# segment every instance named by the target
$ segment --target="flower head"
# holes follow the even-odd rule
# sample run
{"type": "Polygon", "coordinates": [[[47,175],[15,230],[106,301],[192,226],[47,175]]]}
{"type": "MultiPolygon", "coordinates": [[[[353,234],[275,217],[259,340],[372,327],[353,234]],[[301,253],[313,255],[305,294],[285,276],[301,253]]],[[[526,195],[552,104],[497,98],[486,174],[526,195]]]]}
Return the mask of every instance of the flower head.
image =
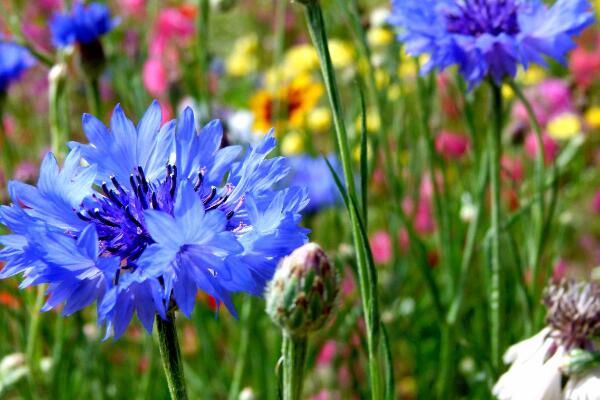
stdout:
{"type": "Polygon", "coordinates": [[[50,27],[52,34],[52,42],[56,47],[61,48],[77,43],[84,44],[90,43],[112,30],[118,21],[111,18],[109,9],[106,5],[98,3],[91,3],[86,6],[77,1],[70,12],[66,13],[55,13],[50,23],[50,27]]]}
{"type": "Polygon", "coordinates": [[[197,290],[209,294],[235,314],[230,294],[238,292],[260,295],[280,259],[307,241],[307,231],[299,226],[300,212],[308,202],[305,190],[288,187],[277,191],[273,187],[286,176],[288,170],[282,157],[266,158],[276,144],[272,133],[243,154],[240,146],[221,147],[222,129],[218,121],[211,122],[197,134],[192,109],[185,109],[178,123],[171,121],[161,126],[162,115],[159,104],[154,101],[136,127],[118,106],[114,109],[109,129],[91,115],[83,115],[83,127],[90,144],[70,142],[71,150],[61,171],[53,155],[49,154],[43,161],[37,186],[12,181],[8,188],[15,205],[0,207],[0,221],[13,232],[0,237],[0,259],[7,264],[0,272],[0,279],[21,273],[25,276],[22,287],[46,282],[49,296],[44,311],[65,303],[63,313],[69,314],[97,301],[99,320],[107,325],[107,335],[111,333],[118,337],[125,331],[135,313],[149,332],[152,328],[154,315],[165,317],[169,308],[176,307],[189,316],[195,306],[197,290]]]}
{"type": "Polygon", "coordinates": [[[279,101],[281,105],[282,116],[286,117],[288,127],[299,128],[303,127],[306,118],[309,112],[316,106],[324,91],[323,85],[314,81],[308,74],[303,74],[293,79],[290,83],[275,91],[263,90],[258,91],[251,100],[250,107],[255,116],[254,127],[255,131],[263,131],[271,125],[276,116],[273,115],[275,111],[273,106],[274,102],[279,101]]]}
{"type": "MultiPolygon", "coordinates": [[[[509,370],[503,374],[493,388],[493,393],[499,400],[520,399],[562,399],[561,379],[564,373],[573,373],[565,365],[565,360],[569,360],[577,349],[596,350],[593,340],[597,337],[600,327],[600,290],[596,284],[570,281],[565,281],[550,287],[545,291],[544,302],[548,309],[547,318],[547,326],[534,336],[511,346],[504,355],[504,362],[512,364],[509,370]]],[[[572,378],[566,389],[565,398],[580,398],[572,396],[573,386],[578,385],[578,380],[572,378]]],[[[586,393],[590,382],[588,382],[585,389],[581,389],[581,393],[586,393]]]]}
{"type": "Polygon", "coordinates": [[[284,258],[278,267],[273,279],[270,283],[266,294],[267,306],[267,312],[275,323],[277,324],[290,335],[303,337],[311,332],[321,329],[331,314],[337,297],[338,289],[338,279],[336,270],[330,263],[325,253],[317,243],[309,243],[297,249],[289,256],[284,258]]]}
{"type": "Polygon", "coordinates": [[[547,323],[553,330],[552,336],[563,346],[568,349],[574,348],[591,349],[593,340],[600,332],[600,287],[593,283],[589,283],[570,281],[565,281],[560,284],[549,287],[545,293],[544,302],[548,310],[547,323]]]}
{"type": "Polygon", "coordinates": [[[14,43],[6,42],[0,42],[0,93],[4,92],[8,89],[9,85],[20,78],[24,71],[30,68],[34,64],[34,60],[28,50],[21,46],[14,43]]]}
{"type": "Polygon", "coordinates": [[[538,0],[392,0],[392,13],[388,22],[400,28],[399,39],[406,44],[406,52],[413,56],[428,54],[430,58],[423,68],[423,72],[428,72],[435,68],[444,69],[452,65],[458,65],[461,73],[472,88],[485,78],[490,77],[498,83],[507,76],[514,77],[517,71],[517,66],[522,65],[526,68],[532,63],[545,65],[545,56],[564,63],[566,54],[576,46],[570,37],[578,34],[594,20],[591,6],[587,0],[559,0],[550,7],[538,0]]]}

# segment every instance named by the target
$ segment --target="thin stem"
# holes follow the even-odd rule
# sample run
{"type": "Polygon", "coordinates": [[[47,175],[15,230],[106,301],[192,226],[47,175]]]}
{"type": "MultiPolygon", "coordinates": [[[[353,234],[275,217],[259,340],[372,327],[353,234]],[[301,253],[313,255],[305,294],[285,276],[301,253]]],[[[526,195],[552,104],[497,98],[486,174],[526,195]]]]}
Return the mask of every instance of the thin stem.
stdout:
{"type": "Polygon", "coordinates": [[[485,200],[485,189],[488,184],[488,180],[489,176],[488,172],[489,162],[485,153],[481,158],[476,194],[478,202],[473,218],[468,228],[467,237],[464,249],[459,278],[453,298],[447,317],[447,321],[449,325],[455,325],[458,316],[464,295],[464,289],[469,270],[474,254],[476,240],[481,218],[481,211],[483,208],[485,200]]]}
{"type": "Polygon", "coordinates": [[[5,176],[11,176],[12,172],[14,152],[11,144],[8,138],[4,125],[4,109],[6,102],[6,97],[7,95],[5,91],[0,91],[0,145],[2,148],[2,157],[1,166],[4,172],[5,176]]]}
{"type": "Polygon", "coordinates": [[[198,6],[199,14],[197,30],[198,34],[198,56],[200,76],[200,89],[201,101],[207,116],[211,115],[210,104],[209,71],[209,30],[210,8],[209,0],[199,0],[198,6]]]}
{"type": "Polygon", "coordinates": [[[502,149],[501,146],[501,137],[503,121],[503,113],[502,94],[499,86],[492,83],[492,87],[493,107],[492,111],[493,117],[493,127],[488,136],[488,146],[490,166],[491,198],[491,227],[492,231],[491,246],[491,266],[489,300],[490,313],[491,345],[491,358],[493,367],[498,370],[500,366],[500,322],[501,309],[500,288],[501,274],[500,251],[500,212],[501,180],[500,170],[502,149]]]}
{"type": "MultiPolygon", "coordinates": [[[[371,395],[373,399],[381,400],[381,376],[378,355],[380,328],[377,288],[377,274],[370,254],[368,241],[362,236],[360,216],[357,208],[349,205],[348,209],[357,259],[360,291],[366,328],[369,359],[369,367],[371,386],[371,395]]],[[[320,2],[312,0],[305,4],[305,13],[312,42],[317,50],[326,89],[333,113],[333,118],[337,142],[343,169],[344,177],[349,195],[353,200],[357,198],[356,186],[353,173],[348,139],[341,106],[341,102],[329,49],[327,35],[320,2]]],[[[368,221],[364,221],[365,226],[368,221]]]]}
{"type": "Polygon", "coordinates": [[[284,332],[283,355],[284,359],[283,363],[283,400],[298,400],[302,398],[302,394],[304,375],[304,371],[307,349],[307,337],[290,336],[284,332]]]}
{"type": "Polygon", "coordinates": [[[175,323],[175,316],[174,312],[170,312],[167,316],[167,320],[163,320],[161,317],[157,316],[156,321],[159,340],[159,345],[161,357],[171,397],[172,400],[188,400],[187,394],[182,361],[175,323]]]}
{"type": "Polygon", "coordinates": [[[433,196],[436,219],[439,224],[438,235],[439,246],[441,250],[441,260],[445,268],[446,273],[450,274],[450,281],[454,286],[455,278],[454,255],[452,246],[451,229],[448,207],[449,203],[445,168],[440,167],[435,147],[435,143],[429,121],[429,105],[426,100],[430,97],[426,92],[422,76],[417,78],[418,97],[420,106],[419,111],[422,131],[427,147],[427,160],[433,191],[433,196]],[[437,172],[439,169],[442,179],[442,188],[439,187],[437,180],[437,172]]]}
{"type": "Polygon", "coordinates": [[[51,68],[49,75],[49,119],[51,142],[51,148],[56,157],[60,158],[64,152],[63,150],[68,138],[68,133],[66,125],[67,119],[64,118],[66,106],[66,80],[64,76],[64,65],[58,64],[51,68]]]}
{"type": "Polygon", "coordinates": [[[0,13],[5,16],[8,16],[7,20],[10,30],[15,35],[9,40],[0,37],[0,42],[12,42],[24,47],[40,62],[51,68],[54,63],[53,56],[34,46],[25,36],[21,28],[23,26],[17,13],[9,11],[0,1],[0,13]]]}
{"type": "Polygon", "coordinates": [[[100,92],[99,86],[99,82],[97,78],[91,78],[88,81],[87,91],[88,90],[87,94],[90,111],[93,115],[99,118],[102,118],[102,108],[100,92]]]}
{"type": "Polygon", "coordinates": [[[382,322],[381,328],[382,336],[382,341],[383,345],[382,347],[385,364],[385,390],[384,395],[385,400],[393,400],[395,397],[395,388],[394,367],[392,357],[392,353],[390,345],[389,336],[386,327],[382,322]]]}
{"type": "MultiPolygon", "coordinates": [[[[276,76],[276,84],[280,87],[283,83],[283,72],[282,63],[285,46],[286,28],[286,17],[288,0],[278,0],[276,4],[274,46],[274,52],[273,65],[276,76]]],[[[273,107],[272,118],[271,124],[275,127],[279,127],[280,120],[287,117],[287,115],[282,115],[282,106],[280,96],[274,96],[272,107],[273,107]]]]}
{"type": "Polygon", "coordinates": [[[38,340],[40,315],[40,310],[44,302],[45,289],[45,285],[39,285],[36,289],[36,294],[33,306],[30,312],[30,322],[27,339],[26,350],[26,358],[28,365],[28,373],[29,381],[35,394],[36,382],[36,378],[39,367],[39,361],[36,356],[36,352],[38,340]]]}
{"type": "MultiPolygon", "coordinates": [[[[508,82],[513,91],[524,106],[527,112],[529,121],[535,133],[537,149],[535,169],[536,193],[538,208],[538,225],[536,246],[532,255],[532,290],[534,302],[541,296],[541,290],[540,279],[542,275],[540,265],[548,234],[554,211],[554,204],[556,200],[557,193],[553,190],[550,207],[547,211],[544,196],[545,191],[544,156],[544,147],[541,127],[531,104],[514,80],[509,80],[508,82]]],[[[551,170],[551,176],[557,177],[556,163],[552,159],[551,170]]],[[[536,318],[536,314],[540,307],[537,307],[533,315],[534,321],[536,318]]]]}
{"type": "Polygon", "coordinates": [[[240,323],[241,327],[241,331],[239,345],[239,349],[236,362],[233,379],[229,390],[228,399],[233,400],[237,399],[239,394],[240,390],[248,353],[248,348],[250,333],[250,328],[252,309],[252,303],[251,299],[247,299],[242,310],[240,323]]]}

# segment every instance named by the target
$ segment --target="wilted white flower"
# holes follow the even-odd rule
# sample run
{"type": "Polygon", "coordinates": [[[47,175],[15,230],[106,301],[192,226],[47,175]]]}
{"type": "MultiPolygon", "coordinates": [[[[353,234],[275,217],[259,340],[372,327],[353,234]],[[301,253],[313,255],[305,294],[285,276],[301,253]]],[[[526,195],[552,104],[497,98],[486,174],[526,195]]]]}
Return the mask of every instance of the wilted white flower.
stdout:
{"type": "Polygon", "coordinates": [[[523,400],[600,399],[600,390],[592,391],[598,384],[599,379],[597,375],[587,375],[582,378],[573,378],[563,394],[561,383],[563,373],[571,373],[565,366],[566,355],[572,358],[575,350],[594,350],[594,339],[600,330],[600,287],[593,283],[579,283],[572,281],[564,281],[559,284],[551,286],[544,293],[544,303],[548,310],[546,319],[547,327],[534,336],[510,347],[504,355],[504,362],[511,365],[508,371],[500,377],[493,389],[493,393],[499,400],[523,400]],[[588,393],[594,393],[594,397],[585,397],[588,393]]]}
{"type": "Polygon", "coordinates": [[[560,368],[565,350],[562,346],[556,346],[554,341],[550,336],[551,328],[545,328],[534,336],[510,347],[504,355],[504,362],[511,365],[508,371],[501,376],[493,389],[493,394],[500,400],[562,400],[561,385],[561,372],[560,368]]]}
{"type": "Polygon", "coordinates": [[[600,400],[600,366],[599,366],[580,376],[574,376],[570,378],[566,385],[564,393],[564,400],[600,400]]]}

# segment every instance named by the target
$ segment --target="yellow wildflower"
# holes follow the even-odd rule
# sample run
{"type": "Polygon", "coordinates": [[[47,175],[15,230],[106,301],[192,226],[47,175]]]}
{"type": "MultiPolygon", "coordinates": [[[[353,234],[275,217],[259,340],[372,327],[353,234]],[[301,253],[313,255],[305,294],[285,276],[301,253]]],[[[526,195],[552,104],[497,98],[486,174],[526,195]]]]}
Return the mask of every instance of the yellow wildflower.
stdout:
{"type": "MultiPolygon", "coordinates": [[[[354,147],[352,152],[352,156],[355,162],[360,162],[361,154],[361,149],[360,145],[358,145],[354,147]]],[[[367,147],[367,161],[370,161],[372,158],[372,148],[369,144],[367,147]]]]}
{"type": "Polygon", "coordinates": [[[290,79],[299,75],[317,70],[319,66],[319,61],[317,53],[314,47],[308,43],[294,46],[287,51],[284,57],[282,69],[285,74],[286,78],[290,79]]]}
{"type": "MultiPolygon", "coordinates": [[[[367,133],[374,133],[378,132],[381,126],[379,117],[376,112],[371,110],[367,110],[366,123],[367,133]]],[[[362,115],[356,119],[355,125],[357,132],[362,132],[362,115]]]]}
{"type": "MultiPolygon", "coordinates": [[[[273,126],[275,102],[279,104],[279,109],[282,118],[285,118],[288,126],[299,128],[303,127],[307,113],[314,108],[324,91],[323,85],[314,81],[310,75],[303,74],[297,77],[288,85],[281,87],[278,91],[262,90],[258,91],[253,97],[250,102],[250,108],[255,117],[254,129],[263,132],[268,130],[273,126]]],[[[282,130],[280,126],[277,126],[276,131],[282,130]]]]}
{"type": "Polygon", "coordinates": [[[507,84],[502,84],[501,90],[502,92],[502,97],[507,100],[509,100],[513,99],[514,95],[512,88],[507,84]]]}
{"type": "Polygon", "coordinates": [[[331,39],[328,44],[331,55],[331,59],[333,64],[335,68],[345,68],[354,65],[354,50],[351,44],[345,41],[335,39],[331,39]]]}
{"type": "MultiPolygon", "coordinates": [[[[589,108],[585,114],[585,120],[588,126],[589,125],[591,128],[596,129],[600,129],[600,106],[594,106],[590,108],[589,108]]],[[[600,0],[598,0],[599,4],[600,6],[600,0]]]]}
{"type": "Polygon", "coordinates": [[[367,39],[369,44],[373,47],[383,47],[389,45],[393,41],[394,35],[392,31],[383,27],[377,27],[370,29],[367,33],[367,39]]]}
{"type": "Polygon", "coordinates": [[[308,114],[307,120],[307,124],[309,129],[314,132],[322,132],[327,130],[330,128],[332,120],[332,116],[329,108],[325,107],[317,107],[308,114]]]}
{"type": "Polygon", "coordinates": [[[524,85],[529,86],[534,86],[542,82],[546,76],[546,72],[542,67],[535,65],[531,65],[527,70],[519,69],[517,76],[517,80],[524,85]]]}
{"type": "Polygon", "coordinates": [[[581,133],[582,128],[580,120],[578,116],[574,114],[570,113],[563,113],[549,121],[547,125],[547,131],[549,136],[557,140],[562,140],[569,139],[581,133]]]}
{"type": "Polygon", "coordinates": [[[394,84],[389,87],[389,88],[387,97],[389,101],[395,101],[399,99],[401,95],[401,89],[399,85],[398,84],[394,84]]]}
{"type": "Polygon", "coordinates": [[[304,140],[303,135],[297,131],[293,131],[286,134],[282,141],[281,148],[282,154],[286,155],[286,156],[299,154],[303,151],[304,147],[304,140]]]}
{"type": "Polygon", "coordinates": [[[258,40],[256,35],[250,35],[241,38],[236,41],[230,54],[225,61],[225,67],[227,74],[237,77],[245,76],[256,71],[258,64],[257,52],[258,48],[258,40]]]}

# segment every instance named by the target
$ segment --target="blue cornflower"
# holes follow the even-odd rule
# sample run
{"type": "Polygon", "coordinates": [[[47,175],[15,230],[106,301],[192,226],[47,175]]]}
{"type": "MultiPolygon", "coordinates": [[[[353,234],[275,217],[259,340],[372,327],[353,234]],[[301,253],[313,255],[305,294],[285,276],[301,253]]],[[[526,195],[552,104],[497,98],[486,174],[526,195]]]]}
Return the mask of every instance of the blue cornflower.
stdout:
{"type": "Polygon", "coordinates": [[[399,40],[405,43],[407,53],[413,56],[426,54],[431,57],[424,66],[422,72],[426,73],[435,68],[442,70],[451,65],[458,65],[460,72],[472,88],[485,78],[490,77],[497,83],[507,76],[514,77],[519,64],[526,68],[531,63],[546,65],[545,57],[564,63],[567,53],[576,46],[571,37],[577,35],[594,21],[590,3],[586,0],[558,0],[551,7],[538,0],[392,0],[392,11],[389,22],[399,28],[399,40]]]}
{"type": "Polygon", "coordinates": [[[189,317],[194,307],[198,290],[212,296],[235,314],[230,294],[238,292],[260,295],[274,271],[278,260],[306,242],[308,231],[300,226],[301,212],[308,202],[306,190],[292,187],[277,190],[288,171],[283,157],[266,158],[276,145],[272,131],[254,148],[242,149],[239,145],[221,148],[222,128],[219,121],[212,121],[197,134],[192,109],[184,110],[180,119],[161,125],[162,117],[159,103],[153,102],[136,127],[118,105],[114,110],[109,129],[92,115],[83,115],[83,128],[90,144],[74,142],[61,170],[51,153],[42,162],[39,180],[36,187],[15,181],[9,183],[9,192],[14,204],[0,207],[0,222],[13,232],[0,237],[0,260],[6,263],[0,279],[22,273],[25,278],[21,287],[48,283],[48,298],[43,310],[50,310],[64,303],[63,314],[70,314],[96,301],[99,321],[107,326],[107,335],[122,336],[135,313],[147,330],[151,331],[155,315],[166,318],[168,310],[177,307],[189,317]]]}
{"type": "Polygon", "coordinates": [[[11,83],[19,79],[24,71],[34,65],[34,59],[27,49],[17,44],[9,42],[0,42],[0,93],[6,92],[11,83]]]}
{"type": "Polygon", "coordinates": [[[52,35],[52,41],[55,46],[59,48],[63,48],[76,43],[87,44],[96,40],[101,36],[112,30],[117,23],[117,19],[111,19],[109,8],[105,4],[93,3],[86,5],[77,2],[69,13],[55,13],[50,22],[50,28],[52,35]]]}
{"type": "MultiPolygon", "coordinates": [[[[313,157],[307,154],[289,157],[288,161],[291,170],[289,176],[289,181],[292,186],[304,187],[308,190],[309,203],[303,212],[310,213],[315,213],[327,208],[340,204],[341,200],[340,194],[330,170],[325,160],[321,157],[313,157]]],[[[341,166],[336,156],[332,154],[327,157],[327,159],[338,175],[341,177],[341,166]]]]}

